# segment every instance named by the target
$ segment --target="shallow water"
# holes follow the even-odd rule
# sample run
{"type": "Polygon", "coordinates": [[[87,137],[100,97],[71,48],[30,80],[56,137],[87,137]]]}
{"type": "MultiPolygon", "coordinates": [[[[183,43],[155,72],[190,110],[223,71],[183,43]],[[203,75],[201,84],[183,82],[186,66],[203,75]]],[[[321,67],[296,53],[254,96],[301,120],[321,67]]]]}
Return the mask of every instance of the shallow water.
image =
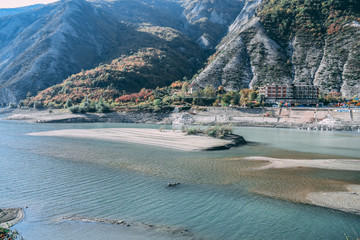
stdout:
{"type": "Polygon", "coordinates": [[[262,196],[269,195],[296,201],[303,194],[311,189],[321,190],[332,189],[342,189],[343,183],[360,183],[360,176],[359,172],[307,169],[297,170],[291,169],[256,171],[251,170],[264,163],[241,161],[229,161],[225,159],[243,156],[261,156],[303,158],[325,158],[329,157],[350,158],[360,158],[360,135],[354,133],[320,132],[280,129],[248,128],[236,128],[237,132],[253,143],[246,146],[225,151],[191,153],[152,146],[97,140],[27,136],[26,133],[61,129],[83,128],[133,127],[160,128],[156,125],[108,124],[31,124],[18,122],[0,121],[0,207],[29,206],[25,209],[26,219],[15,226],[26,239],[321,239],[344,239],[344,233],[354,236],[353,231],[360,233],[360,217],[352,214],[262,196]],[[79,216],[87,218],[114,219],[121,219],[131,223],[130,227],[115,225],[62,220],[71,216],[79,216]],[[181,235],[172,229],[187,229],[192,235],[181,235]],[[183,183],[173,188],[166,188],[166,183],[179,181],[183,183]],[[146,228],[138,223],[154,224],[155,228],[146,228]]]}

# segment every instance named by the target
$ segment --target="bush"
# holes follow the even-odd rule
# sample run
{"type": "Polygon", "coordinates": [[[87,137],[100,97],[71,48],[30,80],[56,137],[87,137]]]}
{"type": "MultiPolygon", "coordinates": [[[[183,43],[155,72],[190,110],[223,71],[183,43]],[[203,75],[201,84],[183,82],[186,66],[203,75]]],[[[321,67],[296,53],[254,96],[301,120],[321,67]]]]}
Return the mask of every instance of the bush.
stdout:
{"type": "Polygon", "coordinates": [[[70,99],[68,99],[65,104],[65,107],[68,108],[72,107],[73,105],[72,100],[70,99]]]}
{"type": "Polygon", "coordinates": [[[201,131],[199,127],[183,127],[182,131],[184,132],[188,135],[196,135],[200,133],[203,133],[203,131],[201,131]]]}
{"type": "Polygon", "coordinates": [[[21,108],[25,107],[25,105],[24,101],[21,101],[19,102],[17,107],[20,108],[21,108]]]}
{"type": "Polygon", "coordinates": [[[228,135],[233,133],[231,125],[215,125],[217,126],[210,127],[205,130],[205,133],[209,136],[219,138],[223,138],[228,135]]]}
{"type": "Polygon", "coordinates": [[[110,112],[110,106],[102,100],[100,100],[100,101],[96,103],[95,108],[96,108],[96,112],[101,113],[105,113],[110,112]]]}
{"type": "Polygon", "coordinates": [[[217,125],[215,126],[209,127],[206,129],[201,130],[199,127],[183,127],[182,130],[184,132],[188,135],[206,134],[207,135],[211,137],[219,138],[223,138],[227,136],[228,135],[233,133],[232,126],[230,125],[217,125]]]}
{"type": "Polygon", "coordinates": [[[153,101],[153,105],[156,106],[160,106],[161,102],[161,100],[160,99],[156,99],[153,101]]]}
{"type": "Polygon", "coordinates": [[[68,108],[68,110],[72,112],[73,113],[79,113],[80,112],[80,108],[79,105],[75,105],[73,106],[68,108]]]}
{"type": "Polygon", "coordinates": [[[23,239],[19,233],[18,232],[18,231],[0,227],[0,239],[3,240],[19,240],[23,239]]]}

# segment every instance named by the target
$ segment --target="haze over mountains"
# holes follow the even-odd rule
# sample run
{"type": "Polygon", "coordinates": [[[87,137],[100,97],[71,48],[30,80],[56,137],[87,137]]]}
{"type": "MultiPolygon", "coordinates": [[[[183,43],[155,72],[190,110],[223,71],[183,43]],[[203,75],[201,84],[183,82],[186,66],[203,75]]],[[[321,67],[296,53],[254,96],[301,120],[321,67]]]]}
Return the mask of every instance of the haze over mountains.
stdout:
{"type": "Polygon", "coordinates": [[[311,18],[318,11],[322,11],[321,7],[311,8],[324,1],[309,0],[308,10],[295,9],[287,0],[281,2],[254,0],[64,0],[48,5],[24,8],[15,12],[0,11],[0,104],[16,103],[28,96],[35,96],[39,91],[63,82],[73,87],[86,86],[85,95],[94,88],[115,91],[117,96],[123,91],[129,92],[138,91],[143,87],[152,88],[163,86],[187,76],[189,80],[195,75],[195,86],[204,87],[209,84],[216,86],[223,85],[227,90],[251,87],[273,82],[280,83],[296,82],[320,85],[324,91],[340,91],[347,96],[358,94],[360,90],[360,58],[360,25],[359,10],[355,8],[350,10],[340,10],[330,4],[329,8],[334,7],[334,12],[323,13],[322,19],[311,18]],[[301,10],[305,17],[309,14],[310,30],[295,29],[298,13],[301,10]],[[288,7],[294,13],[286,12],[282,14],[268,10],[280,7],[284,8],[288,7]],[[324,18],[336,14],[340,20],[336,26],[324,18]],[[272,14],[284,22],[277,22],[272,18],[268,17],[272,14]],[[275,26],[281,25],[281,34],[271,24],[275,26]],[[331,27],[338,30],[331,33],[327,30],[331,27]],[[324,24],[318,32],[317,24],[324,24]],[[207,62],[207,56],[215,53],[207,62]]]}

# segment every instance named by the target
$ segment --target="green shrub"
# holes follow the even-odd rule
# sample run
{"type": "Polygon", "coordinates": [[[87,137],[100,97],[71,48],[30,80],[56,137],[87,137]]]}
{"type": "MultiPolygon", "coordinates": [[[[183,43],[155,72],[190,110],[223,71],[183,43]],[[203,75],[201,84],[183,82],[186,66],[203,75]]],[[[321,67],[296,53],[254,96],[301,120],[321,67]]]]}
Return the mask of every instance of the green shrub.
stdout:
{"type": "Polygon", "coordinates": [[[101,113],[105,113],[110,112],[110,107],[107,103],[102,100],[101,100],[97,102],[95,106],[96,110],[96,112],[101,113]]]}
{"type": "Polygon", "coordinates": [[[161,102],[161,100],[160,99],[156,99],[153,101],[153,105],[156,106],[160,106],[161,102]]]}
{"type": "Polygon", "coordinates": [[[70,107],[67,109],[73,113],[79,113],[80,112],[80,108],[79,105],[75,105],[70,107]]]}
{"type": "Polygon", "coordinates": [[[206,129],[205,132],[208,136],[219,138],[223,138],[228,135],[233,133],[231,125],[215,125],[217,126],[213,126],[206,129]]]}
{"type": "Polygon", "coordinates": [[[66,109],[67,108],[71,108],[69,107],[73,106],[72,100],[70,99],[68,99],[65,104],[66,109]]]}
{"type": "Polygon", "coordinates": [[[211,137],[219,138],[223,138],[227,136],[228,135],[233,133],[232,126],[230,125],[217,125],[215,126],[209,127],[205,129],[200,129],[200,127],[183,127],[182,130],[184,132],[188,135],[206,134],[207,135],[211,137]]]}
{"type": "Polygon", "coordinates": [[[3,240],[19,240],[23,239],[19,233],[18,232],[18,231],[7,228],[4,228],[0,227],[0,239],[3,240]]]}
{"type": "Polygon", "coordinates": [[[199,127],[183,127],[182,131],[186,133],[188,135],[195,135],[201,133],[203,133],[203,131],[201,131],[199,127]]]}

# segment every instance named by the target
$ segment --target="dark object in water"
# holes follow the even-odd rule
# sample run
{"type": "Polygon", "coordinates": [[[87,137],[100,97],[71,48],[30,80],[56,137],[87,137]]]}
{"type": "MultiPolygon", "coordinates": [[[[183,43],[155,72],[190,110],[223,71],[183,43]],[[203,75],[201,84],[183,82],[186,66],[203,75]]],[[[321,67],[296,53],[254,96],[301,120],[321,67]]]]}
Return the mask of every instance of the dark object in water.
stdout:
{"type": "Polygon", "coordinates": [[[180,182],[175,182],[177,183],[169,183],[168,182],[167,187],[173,187],[180,184],[180,182]]]}

